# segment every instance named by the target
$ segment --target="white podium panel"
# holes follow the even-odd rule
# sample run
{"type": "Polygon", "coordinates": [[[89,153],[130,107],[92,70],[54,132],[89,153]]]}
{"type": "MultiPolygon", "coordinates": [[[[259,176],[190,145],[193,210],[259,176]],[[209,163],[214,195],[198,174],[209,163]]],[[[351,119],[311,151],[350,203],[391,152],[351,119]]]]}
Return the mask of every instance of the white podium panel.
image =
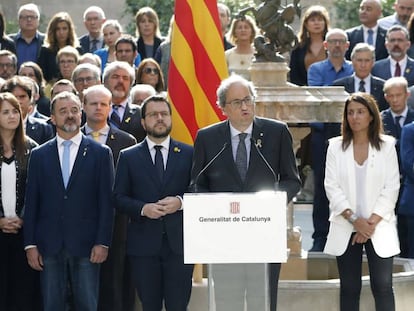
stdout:
{"type": "Polygon", "coordinates": [[[184,263],[281,263],[287,261],[286,212],[286,192],[260,192],[258,193],[226,193],[184,194],[184,263]]]}

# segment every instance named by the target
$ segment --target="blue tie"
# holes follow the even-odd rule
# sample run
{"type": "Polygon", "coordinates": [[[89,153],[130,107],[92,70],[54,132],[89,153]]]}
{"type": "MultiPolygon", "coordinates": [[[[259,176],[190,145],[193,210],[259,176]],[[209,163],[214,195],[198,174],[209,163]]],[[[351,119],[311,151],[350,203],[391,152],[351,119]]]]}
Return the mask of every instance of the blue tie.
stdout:
{"type": "Polygon", "coordinates": [[[368,34],[367,43],[372,46],[374,45],[373,38],[373,31],[372,29],[368,29],[368,34]]]}
{"type": "Polygon", "coordinates": [[[119,107],[118,105],[112,105],[112,106],[113,111],[110,117],[110,120],[114,126],[115,125],[118,128],[120,128],[121,124],[121,121],[120,116],[118,111],[119,107]]]}
{"type": "Polygon", "coordinates": [[[70,172],[70,147],[72,143],[73,142],[69,140],[65,140],[63,143],[64,148],[62,160],[62,172],[63,180],[65,188],[66,188],[69,180],[70,172]]]}
{"type": "Polygon", "coordinates": [[[395,123],[397,132],[396,134],[396,138],[399,139],[401,135],[401,129],[402,131],[400,121],[402,117],[401,115],[399,116],[395,116],[395,123]]]}

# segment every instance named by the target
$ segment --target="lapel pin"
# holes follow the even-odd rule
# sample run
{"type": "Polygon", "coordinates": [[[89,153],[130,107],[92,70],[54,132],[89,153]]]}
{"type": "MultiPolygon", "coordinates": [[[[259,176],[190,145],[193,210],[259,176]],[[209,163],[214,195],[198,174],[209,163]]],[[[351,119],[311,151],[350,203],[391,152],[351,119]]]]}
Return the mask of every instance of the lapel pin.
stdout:
{"type": "Polygon", "coordinates": [[[84,158],[85,157],[87,153],[87,147],[85,147],[83,153],[84,158]]]}
{"type": "Polygon", "coordinates": [[[179,147],[175,146],[173,150],[176,154],[177,153],[181,152],[181,149],[179,147]]]}
{"type": "Polygon", "coordinates": [[[131,119],[131,117],[129,117],[125,119],[125,123],[129,123],[131,119]]]}

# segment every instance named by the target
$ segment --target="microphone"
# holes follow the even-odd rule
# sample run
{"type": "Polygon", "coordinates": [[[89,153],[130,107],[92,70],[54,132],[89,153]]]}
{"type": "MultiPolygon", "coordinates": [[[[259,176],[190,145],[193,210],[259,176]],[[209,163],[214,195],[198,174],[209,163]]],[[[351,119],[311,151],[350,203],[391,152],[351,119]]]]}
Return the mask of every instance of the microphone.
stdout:
{"type": "Polygon", "coordinates": [[[251,139],[251,145],[253,145],[258,153],[260,157],[267,167],[271,172],[273,176],[274,180],[274,189],[275,191],[279,191],[279,182],[277,176],[275,172],[268,161],[266,159],[263,154],[258,147],[254,138],[252,136],[251,139]]]}
{"type": "Polygon", "coordinates": [[[223,146],[219,151],[204,167],[197,175],[194,180],[190,188],[194,188],[194,192],[197,193],[198,193],[198,187],[197,183],[199,178],[215,161],[225,150],[228,146],[228,144],[226,141],[223,146]]]}

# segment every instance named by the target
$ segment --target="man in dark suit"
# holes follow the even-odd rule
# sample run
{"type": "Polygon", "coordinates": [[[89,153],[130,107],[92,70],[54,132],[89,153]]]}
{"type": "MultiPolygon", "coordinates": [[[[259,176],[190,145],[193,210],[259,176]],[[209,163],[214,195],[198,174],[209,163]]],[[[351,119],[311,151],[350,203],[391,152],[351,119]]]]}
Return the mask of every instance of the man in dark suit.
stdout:
{"type": "Polygon", "coordinates": [[[26,193],[24,244],[29,264],[33,269],[41,271],[42,291],[45,311],[65,310],[67,282],[70,280],[76,310],[97,310],[100,266],[106,259],[111,241],[113,214],[111,203],[111,193],[114,173],[112,153],[109,148],[87,138],[80,132],[81,112],[81,104],[79,98],[72,93],[64,92],[55,97],[51,103],[51,118],[57,129],[57,137],[32,151],[29,163],[26,193]]]}
{"type": "Polygon", "coordinates": [[[131,262],[133,279],[143,306],[143,311],[156,310],[161,310],[164,302],[166,310],[185,311],[189,302],[192,285],[192,275],[193,265],[184,265],[183,250],[183,228],[182,195],[186,192],[189,185],[193,151],[192,147],[174,140],[169,135],[172,127],[171,114],[171,106],[164,97],[155,95],[144,100],[142,107],[142,123],[147,133],[146,139],[138,145],[122,150],[119,157],[114,188],[114,197],[117,209],[123,213],[127,214],[130,220],[128,229],[127,244],[127,252],[131,262]]]}
{"type": "MultiPolygon", "coordinates": [[[[286,124],[278,121],[256,117],[254,100],[255,92],[252,84],[240,76],[234,75],[222,81],[217,92],[218,104],[228,119],[209,127],[199,130],[195,141],[192,174],[192,190],[200,192],[254,192],[264,190],[279,190],[287,192],[288,201],[292,200],[300,188],[300,181],[292,148],[292,139],[286,124]],[[243,164],[239,165],[241,159],[245,159],[243,164]],[[218,155],[218,157],[211,163],[212,159],[218,155]],[[239,147],[243,156],[239,155],[239,147]]],[[[272,264],[270,268],[271,311],[276,310],[277,298],[277,286],[280,269],[280,264],[272,264]]],[[[244,291],[238,297],[244,301],[244,291]]]]}
{"type": "Polygon", "coordinates": [[[16,52],[18,60],[17,67],[18,69],[23,62],[30,61],[37,62],[40,52],[41,47],[43,43],[45,36],[44,34],[38,31],[40,17],[40,13],[39,9],[37,5],[33,3],[29,3],[21,6],[18,11],[18,15],[19,29],[18,33],[12,34],[10,36],[14,41],[16,45],[16,52]]]}
{"type": "Polygon", "coordinates": [[[82,50],[81,54],[92,53],[98,49],[103,48],[105,44],[104,43],[102,31],[102,25],[105,21],[105,14],[101,7],[95,6],[89,6],[85,11],[83,17],[85,26],[88,31],[88,33],[80,37],[79,40],[82,50]]]}
{"type": "Polygon", "coordinates": [[[409,33],[405,27],[399,25],[395,25],[388,29],[385,44],[389,54],[388,58],[376,61],[372,70],[372,74],[385,80],[395,76],[402,76],[406,78],[409,86],[414,85],[414,60],[407,56],[407,51],[410,46],[409,33]]]}
{"type": "MultiPolygon", "coordinates": [[[[130,275],[129,263],[126,257],[126,242],[127,226],[128,220],[127,216],[116,212],[114,219],[114,225],[112,243],[108,255],[108,259],[101,265],[100,280],[100,290],[98,306],[98,310],[102,311],[106,310],[110,311],[115,310],[126,311],[130,311],[134,310],[135,293],[130,275]]],[[[110,127],[107,122],[109,115],[112,95],[109,90],[102,85],[97,85],[87,88],[84,92],[83,110],[86,116],[86,123],[82,128],[82,132],[93,140],[110,147],[114,158],[114,165],[116,165],[120,150],[136,144],[135,138],[131,135],[118,129],[110,127]]]]}
{"type": "Polygon", "coordinates": [[[375,59],[378,60],[388,57],[388,53],[385,46],[386,29],[379,26],[377,22],[382,14],[382,6],[380,0],[362,0],[359,7],[359,19],[362,25],[346,30],[346,31],[350,45],[345,55],[346,59],[351,59],[351,52],[357,43],[364,42],[374,47],[375,49],[375,59]]]}
{"type": "Polygon", "coordinates": [[[127,62],[116,61],[106,65],[103,76],[103,80],[105,87],[111,91],[112,95],[112,109],[109,120],[111,126],[118,128],[131,134],[136,138],[137,142],[139,142],[143,140],[145,136],[145,131],[141,124],[141,111],[140,107],[130,103],[129,92],[135,80],[135,71],[127,62]]]}
{"type": "Polygon", "coordinates": [[[358,43],[354,48],[351,55],[352,64],[354,69],[354,74],[334,81],[333,86],[343,86],[348,93],[353,93],[359,91],[369,93],[375,97],[380,111],[387,109],[388,105],[384,97],[383,88],[385,81],[377,77],[371,75],[371,71],[375,61],[375,48],[365,43],[358,43]]]}
{"type": "Polygon", "coordinates": [[[45,121],[46,120],[36,118],[30,115],[34,108],[35,103],[34,94],[35,83],[31,78],[20,76],[14,76],[14,77],[6,81],[1,90],[4,92],[11,92],[19,101],[22,111],[22,116],[25,123],[25,134],[31,138],[39,144],[42,144],[52,138],[54,134],[52,126],[45,121]]]}
{"type": "MultiPolygon", "coordinates": [[[[414,121],[414,110],[407,107],[407,100],[410,95],[407,82],[403,77],[395,77],[386,81],[384,88],[385,97],[391,107],[381,113],[385,135],[386,134],[396,137],[396,146],[399,162],[400,164],[400,145],[401,131],[402,127],[414,121]]],[[[401,257],[408,257],[409,253],[409,248],[408,241],[409,241],[407,224],[405,215],[398,213],[398,220],[397,225],[400,243],[401,257]]],[[[405,175],[400,165],[401,178],[400,195],[403,193],[405,175]]],[[[396,207],[397,213],[399,209],[399,201],[397,201],[396,207]]]]}

